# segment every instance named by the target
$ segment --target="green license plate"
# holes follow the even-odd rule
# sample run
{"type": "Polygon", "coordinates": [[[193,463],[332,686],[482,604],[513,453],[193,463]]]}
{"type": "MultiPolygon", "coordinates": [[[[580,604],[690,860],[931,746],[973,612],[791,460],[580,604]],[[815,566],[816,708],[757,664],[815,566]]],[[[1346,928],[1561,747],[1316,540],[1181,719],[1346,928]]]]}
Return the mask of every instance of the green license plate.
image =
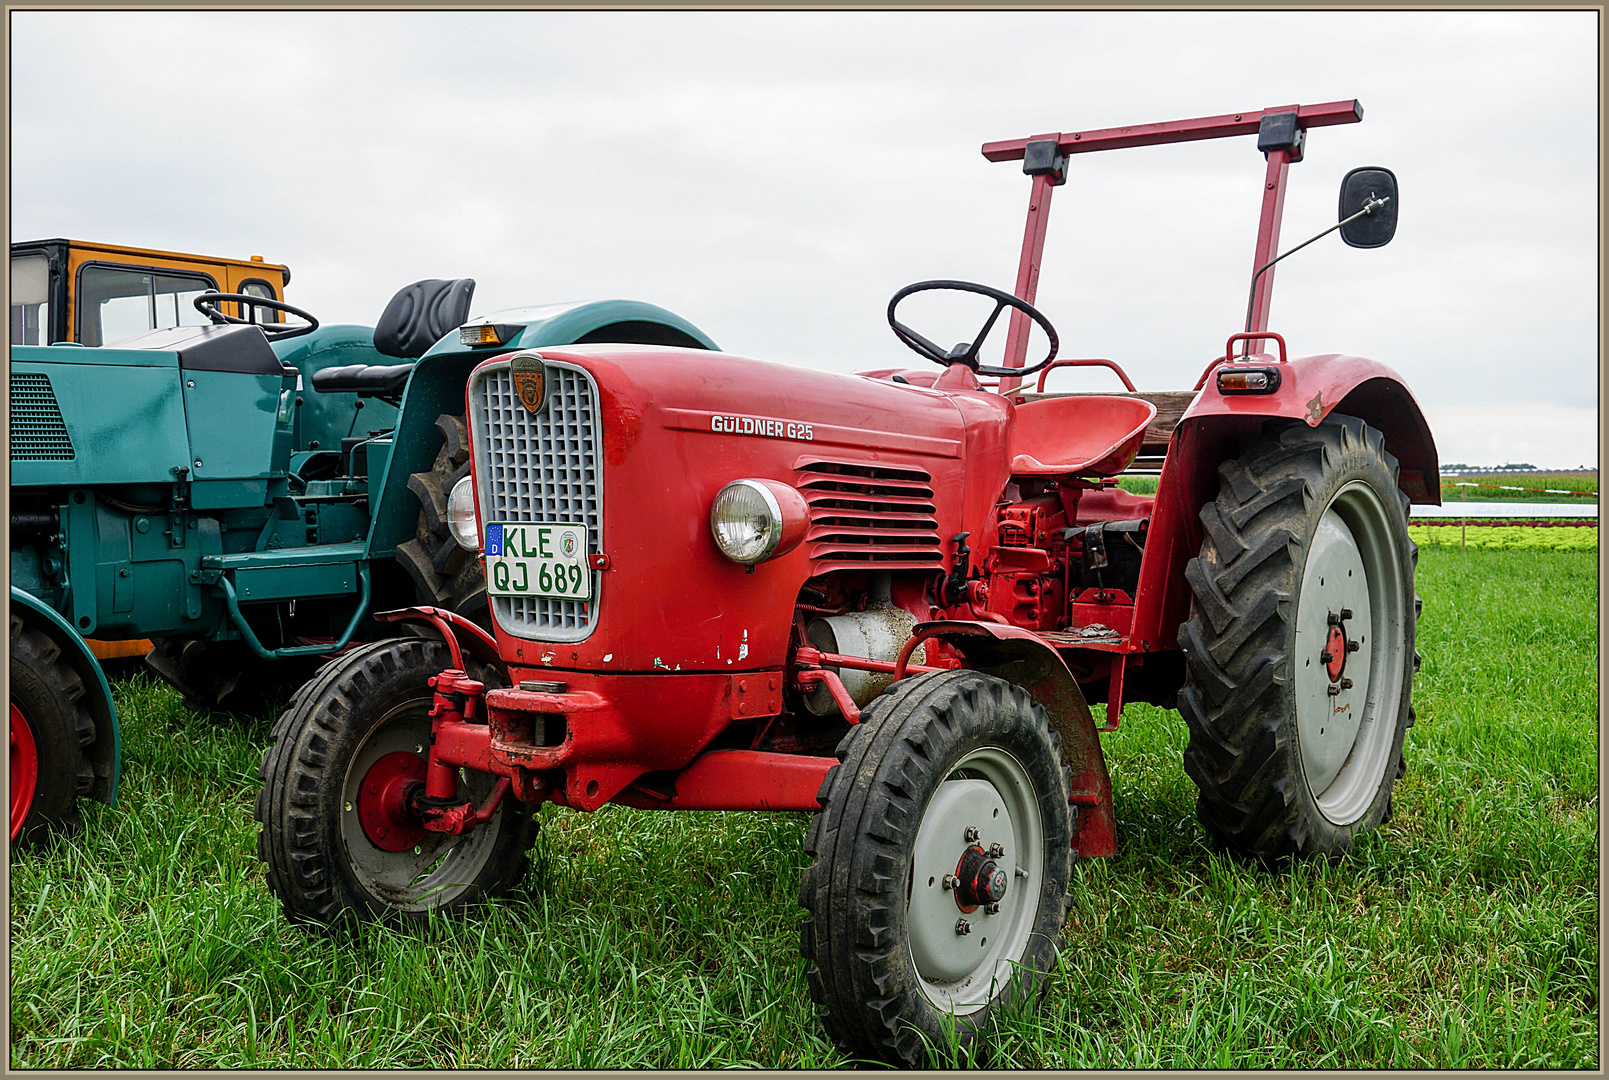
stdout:
{"type": "Polygon", "coordinates": [[[539,597],[587,600],[591,595],[591,575],[587,552],[587,529],[584,524],[561,522],[489,523],[486,528],[485,560],[489,594],[494,596],[539,597]]]}

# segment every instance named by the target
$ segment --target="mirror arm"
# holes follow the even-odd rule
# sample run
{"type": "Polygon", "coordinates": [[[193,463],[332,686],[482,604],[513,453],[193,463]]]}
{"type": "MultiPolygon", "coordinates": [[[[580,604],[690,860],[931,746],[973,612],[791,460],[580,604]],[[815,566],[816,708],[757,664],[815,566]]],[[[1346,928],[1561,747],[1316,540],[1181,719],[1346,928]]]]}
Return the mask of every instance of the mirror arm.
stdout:
{"type": "MultiPolygon", "coordinates": [[[[1299,251],[1362,216],[1370,215],[1389,201],[1388,197],[1369,200],[1360,210],[1302,243],[1277,256],[1255,272],[1251,283],[1244,332],[1249,333],[1251,328],[1252,310],[1258,281],[1263,273],[1285,258],[1299,251]]],[[[1242,360],[1249,357],[1250,339],[1243,342],[1242,360]]]]}

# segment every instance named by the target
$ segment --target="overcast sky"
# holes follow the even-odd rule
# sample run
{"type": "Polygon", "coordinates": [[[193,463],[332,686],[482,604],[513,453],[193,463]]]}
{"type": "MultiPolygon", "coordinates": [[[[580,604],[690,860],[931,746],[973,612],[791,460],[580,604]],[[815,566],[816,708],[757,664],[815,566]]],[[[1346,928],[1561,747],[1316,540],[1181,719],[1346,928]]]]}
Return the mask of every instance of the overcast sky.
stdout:
{"type": "MultiPolygon", "coordinates": [[[[1401,226],[1388,248],[1358,251],[1331,236],[1279,265],[1271,321],[1297,355],[1340,351],[1379,359],[1402,373],[1429,418],[1443,462],[1596,465],[1598,377],[1598,18],[1595,12],[729,12],[95,12],[12,12],[11,239],[68,237],[285,262],[294,272],[287,298],[328,322],[373,323],[396,288],[422,277],[475,277],[475,314],[535,303],[618,296],[661,304],[692,320],[729,352],[839,371],[925,363],[896,342],[883,317],[889,296],[907,282],[946,276],[1012,288],[1030,182],[1017,164],[984,161],[983,141],[1355,98],[1366,108],[1363,124],[1312,130],[1287,198],[1282,250],[1334,223],[1339,179],[1353,165],[1389,166],[1401,180],[1401,226]]],[[[1037,305],[1059,330],[1063,355],[1115,358],[1142,389],[1186,389],[1243,321],[1264,167],[1253,137],[1076,156],[1054,201],[1037,305]]],[[[972,308],[925,306],[910,321],[942,342],[970,337],[972,308]]],[[[1051,387],[1099,389],[1112,380],[1097,371],[1055,374],[1051,387]]]]}

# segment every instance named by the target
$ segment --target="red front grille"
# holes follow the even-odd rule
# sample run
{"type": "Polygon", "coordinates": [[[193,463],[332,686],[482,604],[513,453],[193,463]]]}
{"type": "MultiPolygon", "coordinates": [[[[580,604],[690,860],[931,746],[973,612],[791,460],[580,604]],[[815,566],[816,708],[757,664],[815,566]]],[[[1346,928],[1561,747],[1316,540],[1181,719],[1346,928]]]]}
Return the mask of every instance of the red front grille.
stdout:
{"type": "Polygon", "coordinates": [[[920,469],[814,460],[801,465],[796,484],[810,506],[810,526],[805,538],[816,575],[838,569],[942,569],[943,561],[930,476],[920,469]]]}

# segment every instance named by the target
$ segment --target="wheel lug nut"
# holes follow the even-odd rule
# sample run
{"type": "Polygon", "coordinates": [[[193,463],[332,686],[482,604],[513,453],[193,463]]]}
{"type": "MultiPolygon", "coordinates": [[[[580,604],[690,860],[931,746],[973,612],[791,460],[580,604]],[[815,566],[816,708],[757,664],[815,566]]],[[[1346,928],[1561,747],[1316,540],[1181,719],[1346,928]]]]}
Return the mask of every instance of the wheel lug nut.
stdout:
{"type": "Polygon", "coordinates": [[[1331,662],[1334,658],[1332,653],[1326,650],[1326,651],[1321,652],[1320,657],[1321,663],[1327,664],[1331,662]]]}
{"type": "Polygon", "coordinates": [[[958,880],[953,874],[944,874],[941,885],[944,890],[951,890],[958,887],[958,880]]]}
{"type": "Polygon", "coordinates": [[[969,921],[965,919],[958,919],[955,927],[955,931],[958,936],[963,936],[971,933],[972,927],[969,921]]]}
{"type": "Polygon", "coordinates": [[[964,838],[967,843],[976,843],[979,839],[981,835],[979,829],[975,826],[967,826],[964,831],[964,838]]]}
{"type": "Polygon", "coordinates": [[[1340,689],[1350,689],[1354,684],[1352,678],[1343,678],[1340,683],[1340,689]]]}
{"type": "Polygon", "coordinates": [[[1335,684],[1330,684],[1327,688],[1327,693],[1331,696],[1336,696],[1339,694],[1341,687],[1335,684]]]}
{"type": "Polygon", "coordinates": [[[986,906],[986,912],[991,915],[999,914],[1000,910],[1000,904],[997,902],[992,902],[986,906]]]}
{"type": "Polygon", "coordinates": [[[1001,858],[1004,854],[1004,847],[999,843],[993,843],[989,846],[988,853],[991,858],[1001,858]]]}
{"type": "Polygon", "coordinates": [[[1348,652],[1357,652],[1360,646],[1359,642],[1355,640],[1348,640],[1346,644],[1346,648],[1348,652]]]}

